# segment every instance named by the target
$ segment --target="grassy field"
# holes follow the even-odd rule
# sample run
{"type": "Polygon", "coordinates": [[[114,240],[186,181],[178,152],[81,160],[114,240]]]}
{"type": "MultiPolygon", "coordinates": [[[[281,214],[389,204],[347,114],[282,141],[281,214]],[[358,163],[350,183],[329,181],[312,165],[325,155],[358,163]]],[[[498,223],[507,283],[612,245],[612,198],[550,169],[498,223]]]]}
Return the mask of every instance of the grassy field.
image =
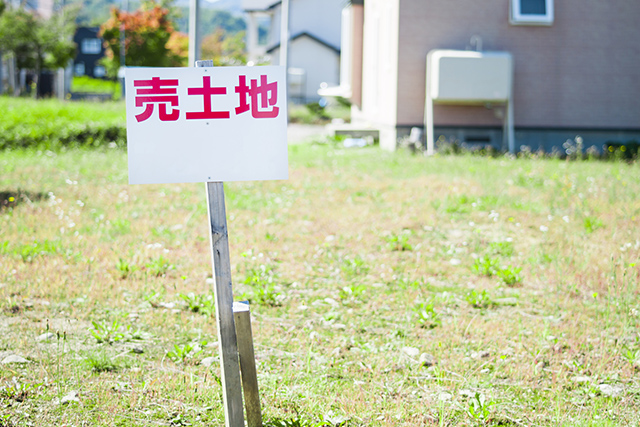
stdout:
{"type": "MultiPolygon", "coordinates": [[[[225,184],[235,296],[250,300],[264,421],[271,427],[320,426],[639,426],[640,418],[640,165],[627,163],[440,156],[433,158],[385,153],[376,148],[346,150],[332,144],[291,146],[289,181],[225,184]]],[[[93,150],[69,150],[63,153],[13,151],[0,153],[0,362],[0,426],[200,426],[223,425],[217,344],[211,294],[212,284],[204,184],[127,186],[126,153],[117,148],[93,150]]]]}

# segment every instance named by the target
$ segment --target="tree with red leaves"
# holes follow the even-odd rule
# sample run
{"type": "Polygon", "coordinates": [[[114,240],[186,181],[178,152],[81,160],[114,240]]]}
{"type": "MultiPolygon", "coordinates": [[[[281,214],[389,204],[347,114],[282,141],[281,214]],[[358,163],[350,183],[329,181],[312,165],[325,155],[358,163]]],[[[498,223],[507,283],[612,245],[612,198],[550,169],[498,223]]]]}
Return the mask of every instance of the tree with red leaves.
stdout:
{"type": "Polygon", "coordinates": [[[126,12],[115,8],[111,9],[110,19],[101,26],[100,35],[106,43],[106,56],[103,60],[107,73],[111,77],[115,77],[121,65],[120,60],[121,38],[120,31],[124,26],[125,42],[125,62],[127,66],[152,66],[156,67],[179,66],[183,63],[183,52],[179,49],[171,50],[172,44],[167,44],[175,32],[171,18],[171,10],[163,4],[159,3],[154,0],[144,0],[139,10],[132,12],[126,12]]]}

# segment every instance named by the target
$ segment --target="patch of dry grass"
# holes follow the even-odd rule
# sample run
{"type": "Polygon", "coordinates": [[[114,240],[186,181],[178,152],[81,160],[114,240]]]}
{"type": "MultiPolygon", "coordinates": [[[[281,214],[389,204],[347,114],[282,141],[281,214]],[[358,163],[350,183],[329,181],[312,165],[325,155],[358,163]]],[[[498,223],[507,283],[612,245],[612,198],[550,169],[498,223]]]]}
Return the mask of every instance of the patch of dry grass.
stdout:
{"type": "MultiPolygon", "coordinates": [[[[271,426],[562,425],[581,426],[638,425],[640,398],[640,169],[637,164],[463,157],[421,158],[369,148],[350,151],[331,145],[298,145],[290,150],[291,173],[288,181],[225,184],[235,296],[250,299],[264,418],[271,426]]],[[[223,425],[218,365],[202,366],[199,361],[217,354],[215,323],[208,300],[212,287],[204,185],[126,185],[126,154],[116,149],[59,153],[0,152],[0,359],[17,354],[29,362],[0,364],[0,426],[58,426],[223,425]]]]}

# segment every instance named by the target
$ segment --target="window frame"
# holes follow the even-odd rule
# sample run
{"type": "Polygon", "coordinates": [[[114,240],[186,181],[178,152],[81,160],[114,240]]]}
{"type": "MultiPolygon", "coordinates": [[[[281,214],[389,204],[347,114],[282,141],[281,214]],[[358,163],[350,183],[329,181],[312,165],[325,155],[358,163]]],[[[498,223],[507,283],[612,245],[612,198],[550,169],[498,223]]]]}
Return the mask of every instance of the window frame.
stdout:
{"type": "Polygon", "coordinates": [[[84,63],[85,62],[78,62],[74,64],[74,71],[73,69],[74,76],[82,76],[86,75],[86,67],[84,63]]]}
{"type": "Polygon", "coordinates": [[[523,14],[520,12],[521,8],[521,0],[511,0],[510,3],[511,10],[510,17],[510,23],[513,25],[544,25],[549,26],[553,24],[554,20],[554,0],[544,0],[546,12],[545,14],[523,14]]]}
{"type": "Polygon", "coordinates": [[[92,38],[86,38],[82,40],[81,45],[81,53],[87,55],[97,55],[101,54],[102,50],[102,44],[101,39],[94,37],[92,38]]]}
{"type": "Polygon", "coordinates": [[[100,65],[96,65],[93,70],[93,76],[96,78],[102,78],[106,76],[106,70],[104,66],[100,65]]]}

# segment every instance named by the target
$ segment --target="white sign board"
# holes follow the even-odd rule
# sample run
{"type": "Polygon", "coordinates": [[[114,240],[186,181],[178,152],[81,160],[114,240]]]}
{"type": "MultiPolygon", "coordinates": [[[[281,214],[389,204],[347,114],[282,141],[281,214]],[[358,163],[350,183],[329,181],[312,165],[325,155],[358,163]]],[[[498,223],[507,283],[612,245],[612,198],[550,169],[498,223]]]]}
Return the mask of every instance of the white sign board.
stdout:
{"type": "Polygon", "coordinates": [[[265,66],[259,67],[149,68],[126,68],[126,102],[129,169],[129,184],[288,179],[288,165],[286,131],[287,121],[287,105],[284,67],[265,66]]]}

